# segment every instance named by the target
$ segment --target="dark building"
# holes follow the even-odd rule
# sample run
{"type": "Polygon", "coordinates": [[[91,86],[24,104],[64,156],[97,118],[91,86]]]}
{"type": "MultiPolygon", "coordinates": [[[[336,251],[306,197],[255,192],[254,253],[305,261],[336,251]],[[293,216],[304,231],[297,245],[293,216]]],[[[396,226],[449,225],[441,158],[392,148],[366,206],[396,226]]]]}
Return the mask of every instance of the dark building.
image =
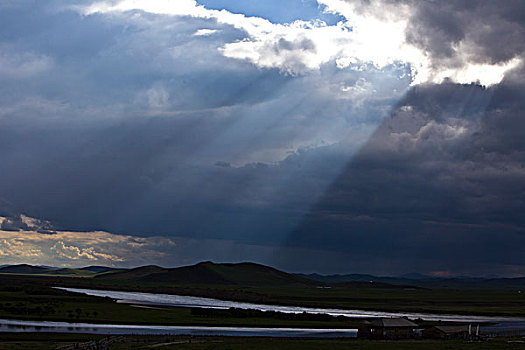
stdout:
{"type": "Polygon", "coordinates": [[[419,326],[405,318],[382,318],[364,322],[358,329],[358,338],[381,339],[407,339],[416,337],[415,329],[419,326]]]}
{"type": "Polygon", "coordinates": [[[469,325],[460,325],[456,326],[434,326],[423,330],[422,335],[424,338],[441,339],[469,339],[472,333],[476,333],[474,329],[469,329],[469,325]]]}

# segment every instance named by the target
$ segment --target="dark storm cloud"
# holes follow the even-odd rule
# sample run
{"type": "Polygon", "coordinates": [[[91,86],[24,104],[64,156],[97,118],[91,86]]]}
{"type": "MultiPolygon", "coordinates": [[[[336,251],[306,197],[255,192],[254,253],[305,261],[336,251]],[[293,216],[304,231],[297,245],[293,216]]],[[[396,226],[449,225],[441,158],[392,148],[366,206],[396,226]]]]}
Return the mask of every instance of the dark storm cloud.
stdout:
{"type": "MultiPolygon", "coordinates": [[[[347,269],[381,272],[388,266],[391,271],[419,270],[423,272],[437,270],[459,273],[467,271],[481,274],[499,269],[500,273],[522,273],[525,262],[521,247],[525,244],[525,221],[521,214],[525,208],[525,144],[522,135],[525,125],[523,114],[525,97],[523,81],[524,71],[523,64],[509,72],[500,84],[487,88],[476,85],[459,85],[447,80],[441,84],[415,86],[407,94],[304,219],[287,242],[288,247],[316,247],[346,255],[347,269]]],[[[500,2],[466,1],[437,2],[429,1],[384,1],[395,14],[403,3],[409,6],[410,18],[406,40],[426,51],[436,68],[452,68],[468,62],[488,64],[503,63],[515,58],[523,59],[525,46],[525,26],[523,1],[500,2]]],[[[384,16],[383,9],[368,1],[349,1],[357,6],[358,11],[384,16]]],[[[281,259],[290,263],[299,258],[290,253],[283,253],[281,259]]],[[[318,268],[323,269],[326,262],[318,261],[318,268]]]]}
{"type": "Polygon", "coordinates": [[[206,133],[221,127],[208,124],[209,131],[195,124],[200,122],[193,117],[191,122],[182,123],[167,119],[132,123],[108,128],[68,146],[67,140],[54,144],[46,141],[46,135],[29,149],[24,149],[36,160],[26,163],[19,157],[3,155],[7,171],[2,174],[1,192],[17,204],[17,208],[33,216],[49,218],[67,228],[87,230],[103,227],[114,232],[142,234],[174,234],[183,236],[224,238],[263,242],[278,241],[290,231],[293,218],[297,219],[311,198],[320,195],[327,178],[335,177],[336,165],[344,162],[346,155],[322,150],[291,156],[278,165],[251,163],[241,167],[220,167],[210,164],[196,164],[191,155],[201,140],[188,133],[192,132],[203,137],[206,133]],[[62,154],[57,154],[61,147],[69,148],[62,154]],[[54,157],[46,156],[47,151],[55,153],[54,157]],[[39,153],[35,147],[46,146],[39,153]]]}
{"type": "Polygon", "coordinates": [[[408,30],[408,41],[415,44],[428,51],[437,59],[451,58],[466,51],[474,61],[481,63],[492,63],[505,62],[523,53],[525,49],[525,4],[520,0],[500,2],[486,1],[457,0],[444,2],[426,1],[411,2],[410,5],[416,9],[408,30]],[[465,45],[457,52],[457,46],[461,43],[465,45]]]}
{"type": "MultiPolygon", "coordinates": [[[[99,230],[146,235],[176,235],[190,237],[208,237],[263,242],[280,242],[359,145],[363,143],[409,82],[408,78],[398,78],[407,69],[393,65],[385,69],[358,72],[337,70],[334,61],[322,67],[318,73],[297,77],[282,75],[277,69],[261,70],[247,63],[223,57],[218,49],[225,43],[242,39],[246,33],[212,20],[175,16],[160,16],[134,11],[119,14],[82,16],[58,6],[51,7],[11,6],[1,12],[4,56],[18,76],[11,74],[0,88],[0,155],[3,170],[0,174],[0,195],[19,212],[52,220],[60,229],[99,230]],[[201,28],[217,30],[208,36],[193,35],[201,28]],[[358,86],[360,92],[355,95],[341,88],[358,86]],[[348,135],[352,138],[340,145],[339,141],[348,135]],[[375,101],[370,107],[363,103],[368,100],[375,101]],[[20,20],[29,24],[22,28],[20,20]]],[[[298,49],[313,50],[312,42],[306,39],[295,42],[281,42],[280,50],[298,49]]]]}
{"type": "Polygon", "coordinates": [[[406,33],[407,42],[418,47],[428,54],[434,66],[453,68],[461,65],[466,61],[473,63],[493,64],[506,62],[512,59],[523,55],[525,48],[525,2],[518,0],[500,1],[468,0],[436,1],[426,0],[422,1],[412,0],[403,0],[399,1],[389,0],[378,1],[356,0],[345,0],[356,6],[357,11],[371,13],[379,17],[402,12],[402,6],[407,5],[409,17],[406,33]],[[388,11],[378,4],[389,5],[388,11]]]}
{"type": "Polygon", "coordinates": [[[488,89],[475,85],[459,85],[450,83],[414,87],[407,95],[339,177],[290,238],[289,245],[332,249],[386,264],[400,264],[399,270],[418,269],[422,271],[436,269],[481,272],[490,265],[522,266],[525,262],[521,247],[525,244],[525,220],[521,214],[525,207],[525,143],[521,134],[525,127],[525,120],[522,112],[525,107],[524,85],[510,78],[499,85],[488,89]]]}
{"type": "MultiPolygon", "coordinates": [[[[408,67],[395,63],[381,70],[367,64],[359,71],[337,69],[334,61],[323,65],[318,71],[296,76],[283,75],[276,69],[260,69],[247,62],[226,58],[219,49],[226,43],[242,41],[247,33],[211,19],[154,15],[139,11],[83,16],[63,8],[64,3],[6,6],[0,1],[0,167],[0,210],[14,217],[20,212],[50,220],[61,230],[104,230],[143,237],[156,236],[178,237],[172,256],[161,256],[167,264],[191,263],[198,259],[254,259],[292,270],[393,273],[437,268],[475,271],[485,268],[500,274],[525,263],[517,247],[523,246],[524,168],[523,117],[524,101],[523,70],[510,72],[502,84],[488,88],[450,83],[415,86],[381,125],[382,120],[409,84],[408,67]],[[355,153],[379,124],[378,129],[355,158],[355,153]],[[211,30],[207,36],[193,35],[202,29],[211,30]]],[[[466,54],[469,60],[484,63],[503,62],[523,52],[518,2],[503,6],[484,4],[471,8],[461,3],[414,2],[408,40],[429,52],[434,63],[451,67],[466,54]],[[467,50],[453,51],[457,43],[467,44],[467,50]]],[[[273,49],[289,52],[317,50],[307,38],[295,41],[279,40],[273,49]]]]}

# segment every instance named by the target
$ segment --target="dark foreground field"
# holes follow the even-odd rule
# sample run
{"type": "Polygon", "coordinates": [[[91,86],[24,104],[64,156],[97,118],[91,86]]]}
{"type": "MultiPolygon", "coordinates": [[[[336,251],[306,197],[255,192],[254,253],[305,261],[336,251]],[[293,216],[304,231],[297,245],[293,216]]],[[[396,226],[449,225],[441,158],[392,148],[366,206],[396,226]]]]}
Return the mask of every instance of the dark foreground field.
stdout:
{"type": "MultiPolygon", "coordinates": [[[[503,339],[495,339],[483,342],[414,340],[404,341],[378,341],[348,340],[335,339],[331,340],[296,339],[265,338],[225,337],[195,337],[191,338],[187,336],[127,336],[113,338],[108,348],[112,350],[137,349],[167,349],[221,350],[257,350],[261,349],[290,350],[298,349],[305,350],[377,350],[409,350],[413,349],[440,350],[470,349],[475,350],[497,350],[501,349],[510,350],[525,349],[525,338],[503,339]]],[[[33,334],[22,337],[18,334],[7,333],[0,335],[0,349],[4,350],[41,349],[56,349],[62,347],[66,349],[68,345],[78,344],[80,350],[91,341],[100,341],[107,338],[99,336],[68,334],[33,334]]]]}
{"type": "MultiPolygon", "coordinates": [[[[166,269],[150,266],[135,269],[104,272],[79,277],[77,270],[73,276],[63,277],[54,269],[51,275],[33,271],[34,267],[18,266],[0,275],[0,318],[94,323],[220,326],[322,328],[324,329],[355,328],[362,322],[356,319],[323,315],[291,314],[238,310],[207,310],[182,307],[155,306],[150,308],[119,303],[109,298],[94,297],[58,290],[54,286],[149,292],[199,296],[230,300],[272,304],[409,312],[413,311],[473,315],[525,316],[525,301],[521,286],[514,285],[522,280],[499,285],[459,284],[455,281],[453,286],[417,286],[370,282],[328,283],[310,280],[256,264],[224,264],[202,263],[193,266],[175,269],[166,269]]],[[[230,337],[197,337],[192,339],[180,336],[125,336],[110,344],[109,349],[157,348],[166,349],[363,349],[525,349],[524,339],[497,339],[479,343],[422,340],[408,341],[375,341],[324,339],[293,339],[230,337]]],[[[54,349],[70,344],[101,340],[104,336],[68,334],[20,333],[0,333],[0,349],[54,349]]],[[[434,322],[418,322],[419,326],[428,327],[434,322]]]]}

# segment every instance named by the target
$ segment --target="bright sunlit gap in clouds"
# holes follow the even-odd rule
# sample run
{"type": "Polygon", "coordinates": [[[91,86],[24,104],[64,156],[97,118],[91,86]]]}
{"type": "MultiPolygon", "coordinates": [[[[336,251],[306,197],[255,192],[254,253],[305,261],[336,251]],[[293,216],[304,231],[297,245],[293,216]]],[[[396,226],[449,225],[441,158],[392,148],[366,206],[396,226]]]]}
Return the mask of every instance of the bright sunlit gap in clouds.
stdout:
{"type": "MultiPolygon", "coordinates": [[[[324,11],[342,16],[345,20],[332,25],[317,20],[311,21],[297,20],[287,24],[274,23],[262,17],[249,17],[224,10],[210,10],[192,0],[178,1],[158,1],[123,0],[116,3],[99,2],[80,10],[86,15],[122,13],[126,11],[142,11],[156,15],[181,16],[215,20],[220,24],[234,27],[245,33],[243,39],[227,42],[217,49],[226,58],[248,62],[262,69],[277,69],[283,74],[295,77],[302,76],[307,83],[310,75],[315,76],[328,65],[335,65],[334,77],[338,72],[383,72],[384,77],[369,81],[371,77],[363,77],[349,83],[343,81],[337,84],[338,91],[327,91],[336,99],[349,99],[354,108],[369,105],[376,98],[391,99],[390,106],[394,105],[411,86],[428,83],[441,83],[447,79],[459,83],[478,83],[488,86],[499,83],[507,71],[516,67],[521,62],[518,57],[504,63],[491,64],[472,61],[468,50],[463,47],[457,49],[458,57],[453,61],[436,63],[431,53],[406,41],[413,9],[407,4],[391,5],[379,2],[365,9],[360,9],[348,2],[337,0],[318,0],[319,6],[323,5],[324,11]],[[396,78],[400,82],[394,89],[386,89],[396,78]]],[[[328,121],[317,129],[316,133],[304,133],[302,142],[297,142],[288,149],[282,146],[253,148],[259,139],[268,137],[277,130],[276,125],[285,125],[291,117],[287,114],[297,108],[296,104],[288,110],[276,111],[269,107],[271,101],[252,108],[266,112],[256,131],[250,133],[250,140],[243,140],[244,148],[231,150],[237,157],[225,156],[228,165],[241,166],[254,162],[276,163],[288,157],[290,151],[319,147],[322,141],[332,146],[350,139],[353,145],[346,150],[345,161],[332,164],[332,169],[317,186],[316,191],[292,209],[298,213],[307,213],[350,161],[354,152],[365,143],[383,117],[387,115],[388,109],[384,110],[376,116],[376,120],[359,133],[351,133],[335,119],[328,121]]],[[[265,175],[260,171],[250,181],[245,191],[259,193],[258,201],[264,206],[286,206],[286,199],[281,197],[298,179],[298,174],[275,179],[272,188],[261,190],[265,175]]],[[[219,149],[221,144],[229,143],[253,128],[253,120],[242,118],[217,134],[192,157],[200,158],[212,149],[219,149]]],[[[258,218],[245,221],[238,220],[237,227],[240,231],[249,232],[258,224],[258,218]]],[[[220,34],[220,29],[212,29],[203,27],[194,33],[195,36],[207,37],[220,34]]],[[[301,215],[288,219],[285,231],[292,232],[301,221],[301,215]]],[[[304,118],[315,119],[315,113],[322,113],[324,106],[318,105],[316,110],[304,114],[304,118]]],[[[305,96],[299,104],[308,105],[309,96],[305,96]]],[[[284,235],[280,245],[289,238],[284,235]]],[[[293,83],[289,83],[288,89],[293,89],[293,83]]],[[[323,78],[324,85],[330,79],[323,78]]],[[[323,88],[316,93],[323,94],[323,88]]],[[[355,131],[359,125],[352,125],[355,131]]],[[[169,185],[165,183],[158,187],[169,185]]]]}
{"type": "MultiPolygon", "coordinates": [[[[263,18],[234,14],[225,10],[210,10],[192,0],[121,0],[115,4],[110,2],[100,2],[78,9],[86,15],[137,10],[160,15],[187,16],[209,19],[215,19],[219,23],[233,26],[246,32],[247,37],[242,40],[225,44],[220,50],[227,57],[248,61],[262,68],[277,68],[289,74],[302,74],[309,70],[318,69],[325,63],[335,60],[340,69],[362,69],[362,65],[371,64],[380,69],[395,63],[405,63],[410,65],[412,72],[412,85],[429,82],[440,83],[446,79],[465,84],[478,82],[483,85],[488,86],[499,83],[507,71],[520,65],[521,59],[517,57],[503,63],[493,64],[474,62],[467,47],[457,47],[456,51],[460,54],[458,60],[442,66],[436,66],[429,53],[407,42],[407,30],[411,14],[410,5],[377,3],[364,11],[357,11],[355,5],[341,0],[318,0],[319,4],[325,6],[325,11],[335,13],[343,16],[347,19],[331,26],[319,21],[304,21],[298,20],[288,24],[275,24],[263,18]]],[[[204,28],[196,35],[208,35],[213,33],[204,28]]]]}
{"type": "Polygon", "coordinates": [[[508,266],[521,266],[519,252],[507,253],[524,242],[521,233],[522,188],[521,103],[525,30],[519,4],[456,0],[444,2],[407,0],[269,0],[265,2],[236,0],[91,0],[75,1],[51,0],[44,2],[0,2],[0,131],[0,216],[10,220],[0,223],[0,256],[14,260],[19,252],[36,262],[39,248],[48,265],[56,256],[61,264],[95,261],[125,265],[136,252],[147,262],[169,265],[189,264],[199,260],[258,261],[289,270],[303,271],[404,273],[415,267],[422,271],[468,271],[471,260],[484,260],[479,265],[509,271],[508,266]],[[20,214],[51,221],[56,227],[57,235],[26,228],[20,214]],[[98,239],[88,242],[89,231],[98,239]],[[473,242],[466,253],[464,242],[473,242]],[[312,262],[311,255],[324,257],[312,262]],[[120,244],[127,250],[112,249],[120,244]]]}

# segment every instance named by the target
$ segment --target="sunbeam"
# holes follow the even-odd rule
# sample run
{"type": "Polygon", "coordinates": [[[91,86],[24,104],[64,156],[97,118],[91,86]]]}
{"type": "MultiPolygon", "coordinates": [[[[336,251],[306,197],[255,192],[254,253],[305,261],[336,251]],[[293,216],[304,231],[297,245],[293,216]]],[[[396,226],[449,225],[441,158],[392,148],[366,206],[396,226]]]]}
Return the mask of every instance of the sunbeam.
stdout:
{"type": "MultiPolygon", "coordinates": [[[[513,247],[522,244],[522,210],[522,144],[520,140],[523,63],[523,28],[518,5],[497,6],[491,3],[464,4],[458,0],[440,6],[430,1],[290,0],[286,2],[163,0],[80,1],[75,3],[53,0],[48,5],[7,2],[0,4],[0,78],[4,81],[0,89],[0,203],[11,203],[0,210],[7,223],[19,223],[20,214],[50,221],[62,232],[93,231],[139,238],[165,237],[176,242],[161,254],[167,266],[204,260],[255,261],[298,271],[346,271],[356,269],[388,274],[415,271],[426,273],[434,271],[481,273],[476,266],[513,274],[523,261],[513,247]],[[454,258],[438,265],[443,251],[450,251],[454,258]]],[[[76,246],[68,239],[43,248],[46,254],[52,251],[91,257],[91,251],[112,256],[102,247],[76,246]]],[[[27,251],[36,252],[35,242],[27,251]]]]}

